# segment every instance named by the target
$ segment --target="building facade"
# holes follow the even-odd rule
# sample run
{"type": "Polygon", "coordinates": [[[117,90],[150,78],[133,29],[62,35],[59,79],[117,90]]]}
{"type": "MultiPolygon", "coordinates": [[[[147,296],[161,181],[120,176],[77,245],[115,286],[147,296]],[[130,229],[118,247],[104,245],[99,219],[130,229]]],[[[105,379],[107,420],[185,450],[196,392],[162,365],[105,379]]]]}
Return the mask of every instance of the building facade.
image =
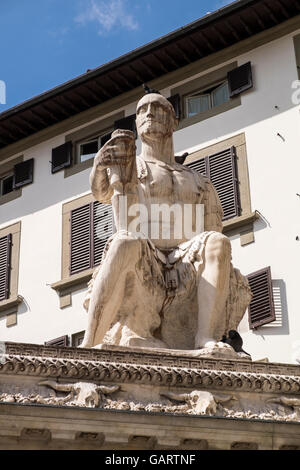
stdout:
{"type": "MultiPolygon", "coordinates": [[[[142,82],[158,90],[173,103],[179,119],[179,126],[174,135],[175,151],[178,156],[188,153],[185,163],[210,176],[218,191],[224,210],[224,233],[231,239],[234,265],[249,277],[254,299],[239,328],[246,349],[255,361],[267,358],[272,362],[296,363],[297,349],[300,338],[299,298],[300,200],[299,176],[300,172],[299,147],[300,115],[299,71],[300,63],[300,26],[299,3],[288,0],[272,3],[271,10],[268,1],[240,1],[144,47],[10,110],[0,116],[0,341],[41,344],[47,343],[78,346],[87,323],[87,315],[82,305],[89,280],[95,267],[99,264],[105,239],[113,231],[109,206],[95,204],[89,188],[89,177],[94,155],[116,127],[133,128],[136,105],[143,93],[142,82]],[[100,242],[95,235],[99,224],[104,233],[100,242]]],[[[141,145],[137,139],[137,153],[141,145]]]]}

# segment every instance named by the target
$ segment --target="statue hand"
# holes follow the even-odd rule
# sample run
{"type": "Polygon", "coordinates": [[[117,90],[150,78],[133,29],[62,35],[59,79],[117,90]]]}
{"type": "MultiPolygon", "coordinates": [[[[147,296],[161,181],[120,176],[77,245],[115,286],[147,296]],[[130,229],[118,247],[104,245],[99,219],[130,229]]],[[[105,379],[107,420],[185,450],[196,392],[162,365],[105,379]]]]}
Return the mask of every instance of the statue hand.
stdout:
{"type": "Polygon", "coordinates": [[[112,134],[112,138],[99,150],[95,157],[94,164],[97,168],[99,167],[103,169],[119,166],[127,167],[132,161],[135,157],[136,148],[135,143],[135,137],[133,132],[127,130],[125,131],[117,130],[112,134]]]}

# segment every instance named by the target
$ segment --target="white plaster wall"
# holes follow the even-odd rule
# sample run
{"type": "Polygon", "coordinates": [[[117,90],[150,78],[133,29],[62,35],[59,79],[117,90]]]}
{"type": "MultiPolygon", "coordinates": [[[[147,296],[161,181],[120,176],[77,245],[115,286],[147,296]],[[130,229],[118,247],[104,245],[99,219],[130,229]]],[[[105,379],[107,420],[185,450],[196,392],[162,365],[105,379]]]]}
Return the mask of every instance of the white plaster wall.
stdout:
{"type": "MultiPolygon", "coordinates": [[[[297,73],[292,34],[236,58],[240,65],[251,60],[253,67],[255,88],[242,95],[242,105],[225,113],[176,132],[174,139],[176,152],[194,151],[242,132],[246,133],[252,208],[259,211],[263,216],[255,225],[255,243],[242,248],[238,236],[232,237],[233,255],[234,264],[247,274],[270,265],[275,287],[282,290],[282,325],[261,328],[254,332],[249,331],[247,319],[242,322],[240,329],[245,341],[244,347],[256,359],[267,357],[274,362],[292,362],[292,344],[300,339],[299,286],[300,244],[295,237],[300,234],[299,218],[300,200],[295,193],[300,193],[299,180],[300,169],[299,146],[300,107],[291,103],[291,83],[297,79],[297,73]],[[285,138],[284,142],[277,136],[278,132],[285,138]]],[[[25,300],[20,307],[17,325],[7,329],[5,317],[0,318],[0,340],[40,343],[67,334],[72,334],[85,329],[87,318],[82,306],[84,290],[73,293],[71,306],[60,311],[58,296],[49,285],[61,278],[61,240],[62,204],[89,191],[88,177],[90,169],[65,179],[63,171],[51,176],[50,167],[51,149],[64,142],[64,134],[23,152],[24,158],[35,158],[34,183],[23,189],[22,197],[0,207],[0,228],[18,220],[22,220],[19,284],[19,293],[25,300]]],[[[126,116],[134,112],[136,103],[132,103],[125,110],[126,116]]],[[[164,89],[162,94],[169,96],[169,89],[164,89]]]]}

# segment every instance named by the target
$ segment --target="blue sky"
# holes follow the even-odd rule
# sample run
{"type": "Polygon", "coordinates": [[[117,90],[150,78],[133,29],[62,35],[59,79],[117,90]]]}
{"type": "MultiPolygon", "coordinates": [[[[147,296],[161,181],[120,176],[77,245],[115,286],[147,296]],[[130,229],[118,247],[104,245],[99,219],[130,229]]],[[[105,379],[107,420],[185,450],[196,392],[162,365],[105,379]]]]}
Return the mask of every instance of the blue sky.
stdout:
{"type": "Polygon", "coordinates": [[[232,2],[232,0],[0,0],[0,79],[6,83],[6,104],[0,104],[0,112],[54,87],[83,73],[88,69],[97,67],[151,41],[191,22],[232,2]]]}

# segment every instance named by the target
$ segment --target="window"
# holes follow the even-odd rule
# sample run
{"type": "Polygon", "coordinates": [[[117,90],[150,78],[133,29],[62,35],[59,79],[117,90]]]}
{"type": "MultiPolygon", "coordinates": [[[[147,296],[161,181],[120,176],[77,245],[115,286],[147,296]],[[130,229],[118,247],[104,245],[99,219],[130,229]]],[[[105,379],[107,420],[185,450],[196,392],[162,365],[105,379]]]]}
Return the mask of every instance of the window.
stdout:
{"type": "Polygon", "coordinates": [[[253,296],[251,303],[248,309],[249,315],[249,325],[252,330],[272,322],[277,320],[276,319],[273,294],[271,270],[269,267],[251,274],[247,276],[253,296]]]}
{"type": "Polygon", "coordinates": [[[5,203],[17,198],[22,194],[21,188],[33,182],[34,159],[30,159],[23,162],[23,155],[17,158],[0,166],[0,204],[5,203]]]}
{"type": "Polygon", "coordinates": [[[196,115],[199,113],[206,112],[214,107],[219,106],[225,103],[230,100],[229,94],[229,90],[228,83],[227,81],[211,89],[196,93],[190,96],[185,97],[185,101],[186,117],[191,117],[196,115]]]}
{"type": "Polygon", "coordinates": [[[112,210],[110,205],[102,204],[98,202],[94,202],[73,210],[71,213],[71,234],[70,257],[70,275],[78,273],[94,267],[100,264],[102,257],[103,250],[108,239],[112,234],[112,210]]]}
{"type": "Polygon", "coordinates": [[[0,239],[0,301],[8,299],[10,290],[10,267],[11,251],[12,235],[8,234],[0,239]]]}
{"type": "Polygon", "coordinates": [[[177,117],[179,117],[179,129],[181,129],[222,113],[241,105],[241,93],[253,87],[252,70],[251,62],[244,64],[239,67],[237,62],[232,63],[212,72],[192,80],[190,80],[175,88],[171,89],[171,96],[168,100],[173,104],[177,117]]]}
{"type": "MultiPolygon", "coordinates": [[[[57,171],[64,169],[64,176],[68,177],[91,167],[92,167],[94,158],[99,149],[109,140],[117,122],[121,125],[124,117],[124,112],[122,111],[95,123],[89,125],[79,130],[65,136],[66,143],[57,148],[58,151],[61,147],[61,156],[58,155],[58,167],[57,171]]],[[[52,165],[52,173],[54,173],[53,168],[53,162],[52,165]]]]}
{"type": "Polygon", "coordinates": [[[19,262],[20,240],[21,223],[20,222],[0,230],[0,312],[7,315],[7,327],[16,324],[16,315],[18,308],[18,306],[21,301],[20,297],[18,297],[18,280],[19,262]]]}
{"type": "Polygon", "coordinates": [[[14,175],[12,174],[4,176],[3,176],[0,181],[0,195],[3,196],[10,193],[14,190],[14,175]]]}
{"type": "Polygon", "coordinates": [[[79,347],[82,343],[84,338],[85,332],[86,331],[81,331],[81,332],[73,334],[72,337],[72,347],[79,347]]]}
{"type": "Polygon", "coordinates": [[[94,159],[98,151],[111,137],[112,129],[111,131],[99,136],[94,137],[82,142],[77,143],[77,159],[78,163],[84,162],[90,159],[94,159]]]}
{"type": "Polygon", "coordinates": [[[60,308],[65,308],[71,305],[71,296],[74,291],[86,286],[92,275],[95,267],[99,265],[101,261],[104,248],[108,239],[113,234],[113,215],[111,205],[102,204],[95,200],[92,194],[89,194],[64,204],[63,205],[62,242],[62,267],[61,280],[50,286],[59,293],[60,308]]]}

